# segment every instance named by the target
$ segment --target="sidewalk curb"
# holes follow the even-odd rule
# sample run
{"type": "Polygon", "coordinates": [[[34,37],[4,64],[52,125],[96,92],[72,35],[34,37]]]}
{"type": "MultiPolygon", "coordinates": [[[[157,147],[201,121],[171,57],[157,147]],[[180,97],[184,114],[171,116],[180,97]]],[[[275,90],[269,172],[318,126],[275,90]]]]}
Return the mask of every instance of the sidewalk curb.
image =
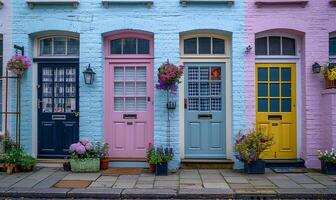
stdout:
{"type": "Polygon", "coordinates": [[[0,188],[0,197],[15,198],[23,197],[26,198],[83,198],[106,199],[124,199],[128,198],[135,199],[206,199],[251,199],[249,198],[258,199],[300,199],[304,198],[313,199],[336,199],[336,188],[324,189],[249,189],[239,189],[235,190],[227,189],[182,189],[178,190],[161,188],[163,189],[127,189],[105,188],[68,189],[56,188],[39,189],[35,188],[0,188]]]}

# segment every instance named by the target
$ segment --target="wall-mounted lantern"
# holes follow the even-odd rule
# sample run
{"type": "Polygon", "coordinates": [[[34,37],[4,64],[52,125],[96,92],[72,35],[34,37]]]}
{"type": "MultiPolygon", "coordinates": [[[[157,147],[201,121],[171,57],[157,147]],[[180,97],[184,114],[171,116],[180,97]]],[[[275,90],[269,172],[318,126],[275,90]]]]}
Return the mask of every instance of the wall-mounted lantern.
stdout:
{"type": "Polygon", "coordinates": [[[90,64],[89,64],[85,71],[83,71],[84,78],[85,84],[87,84],[92,85],[94,80],[95,76],[96,73],[91,69],[90,64]]]}
{"type": "Polygon", "coordinates": [[[321,65],[320,65],[316,62],[312,65],[312,69],[313,73],[320,73],[321,69],[321,65]]]}

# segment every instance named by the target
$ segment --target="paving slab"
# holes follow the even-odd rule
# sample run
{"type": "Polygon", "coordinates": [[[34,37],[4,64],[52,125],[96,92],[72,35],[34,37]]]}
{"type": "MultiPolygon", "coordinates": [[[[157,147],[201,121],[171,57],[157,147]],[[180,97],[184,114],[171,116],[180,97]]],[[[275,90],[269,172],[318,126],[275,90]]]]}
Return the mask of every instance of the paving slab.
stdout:
{"type": "Polygon", "coordinates": [[[113,182],[107,181],[95,181],[97,182],[92,182],[90,186],[88,187],[97,188],[111,188],[114,184],[116,182],[112,181],[113,182]]]}
{"type": "Polygon", "coordinates": [[[244,183],[237,183],[239,184],[236,183],[234,184],[229,184],[230,188],[233,189],[249,188],[254,188],[253,185],[244,183]]]}
{"type": "Polygon", "coordinates": [[[101,176],[95,181],[103,181],[114,182],[119,178],[116,176],[101,176]]]}
{"type": "Polygon", "coordinates": [[[27,172],[29,173],[16,173],[11,175],[7,175],[0,181],[1,183],[1,187],[10,187],[18,182],[22,180],[28,176],[32,174],[32,172],[27,172]]]}
{"type": "Polygon", "coordinates": [[[229,189],[229,185],[227,183],[223,182],[221,183],[203,183],[204,188],[218,188],[229,189]]]}
{"type": "Polygon", "coordinates": [[[240,173],[240,172],[228,169],[223,169],[225,170],[220,170],[221,175],[225,177],[234,177],[238,176],[239,177],[243,175],[240,173]]]}
{"type": "Polygon", "coordinates": [[[211,188],[213,189],[209,189],[203,188],[205,189],[180,189],[177,195],[179,199],[232,199],[234,196],[234,194],[232,190],[230,189],[217,189],[211,188]]]}
{"type": "Polygon", "coordinates": [[[154,188],[153,183],[151,184],[141,184],[143,183],[139,184],[137,183],[134,188],[143,189],[147,189],[154,188]]]}
{"type": "Polygon", "coordinates": [[[12,187],[21,188],[25,187],[30,188],[34,187],[34,186],[45,179],[50,176],[54,173],[55,173],[54,171],[42,172],[38,171],[28,176],[11,186],[12,187]]]}
{"type": "Polygon", "coordinates": [[[129,181],[123,182],[117,181],[113,186],[113,188],[134,188],[135,184],[136,186],[136,181],[129,181]]]}
{"type": "Polygon", "coordinates": [[[244,189],[234,189],[235,194],[235,198],[239,199],[243,199],[247,198],[249,199],[251,198],[256,199],[275,198],[277,195],[276,191],[272,189],[258,189],[246,188],[244,189]]]}
{"type": "Polygon", "coordinates": [[[174,188],[174,189],[179,187],[179,181],[155,181],[154,184],[154,188],[174,188]]]}
{"type": "Polygon", "coordinates": [[[145,181],[154,181],[155,180],[155,176],[151,176],[147,177],[140,177],[138,178],[138,182],[145,181]]]}
{"type": "Polygon", "coordinates": [[[281,188],[303,188],[300,185],[291,180],[287,179],[274,179],[270,181],[278,187],[281,188]]]}
{"type": "Polygon", "coordinates": [[[18,197],[29,198],[65,198],[69,189],[57,188],[13,188],[11,189],[5,193],[5,197],[13,197],[20,198],[18,197]]]}
{"type": "Polygon", "coordinates": [[[317,183],[317,182],[308,176],[307,176],[303,174],[287,174],[288,177],[295,182],[301,184],[312,184],[317,183]]]}
{"type": "Polygon", "coordinates": [[[203,183],[202,182],[202,180],[200,179],[180,179],[180,183],[193,184],[203,183]]]}
{"type": "Polygon", "coordinates": [[[319,194],[320,198],[331,199],[336,199],[336,191],[335,187],[334,189],[326,188],[328,189],[314,189],[319,192],[320,196],[319,194]]]}
{"type": "Polygon", "coordinates": [[[224,177],[227,182],[230,183],[248,183],[248,180],[244,177],[224,177]]]}
{"type": "Polygon", "coordinates": [[[321,184],[315,183],[317,184],[300,184],[303,188],[312,189],[321,188],[325,188],[327,187],[321,184]]]}
{"type": "Polygon", "coordinates": [[[169,199],[176,198],[177,196],[177,191],[172,189],[125,189],[124,191],[123,189],[121,196],[125,199],[165,199],[169,199]]]}
{"type": "Polygon", "coordinates": [[[178,188],[182,189],[181,188],[196,189],[201,189],[203,188],[203,184],[201,183],[180,183],[180,187],[178,188]]]}
{"type": "Polygon", "coordinates": [[[94,181],[99,178],[101,174],[99,173],[71,173],[69,174],[62,179],[65,180],[83,180],[94,181]]]}
{"type": "Polygon", "coordinates": [[[68,192],[68,197],[75,198],[95,198],[114,199],[120,199],[121,195],[122,189],[103,188],[87,188],[85,189],[74,189],[68,192]]]}
{"type": "Polygon", "coordinates": [[[290,188],[284,189],[285,188],[281,188],[279,189],[275,189],[275,190],[277,193],[279,198],[285,198],[283,199],[290,198],[297,198],[295,199],[305,198],[307,199],[318,198],[320,194],[320,192],[314,189],[300,188],[294,189],[290,188]]]}
{"type": "Polygon", "coordinates": [[[70,173],[68,172],[57,171],[50,176],[40,182],[33,187],[35,188],[49,188],[51,187],[61,180],[67,175],[70,173]]]}
{"type": "Polygon", "coordinates": [[[179,176],[175,174],[176,175],[162,176],[157,176],[156,175],[155,180],[162,181],[175,181],[179,180],[179,176]]]}
{"type": "Polygon", "coordinates": [[[137,180],[139,177],[139,175],[120,175],[119,177],[118,175],[118,180],[137,180]]]}

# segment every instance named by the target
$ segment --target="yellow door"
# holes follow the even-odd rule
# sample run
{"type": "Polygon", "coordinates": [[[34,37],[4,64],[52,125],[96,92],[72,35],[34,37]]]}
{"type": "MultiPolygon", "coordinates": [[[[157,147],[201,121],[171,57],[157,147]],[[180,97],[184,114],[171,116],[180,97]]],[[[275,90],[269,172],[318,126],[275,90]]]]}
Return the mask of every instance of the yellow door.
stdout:
{"type": "Polygon", "coordinates": [[[273,135],[274,145],[262,154],[262,159],[295,159],[297,155],[296,116],[296,79],[295,64],[275,63],[270,64],[256,64],[256,123],[257,127],[269,134],[273,135]]]}

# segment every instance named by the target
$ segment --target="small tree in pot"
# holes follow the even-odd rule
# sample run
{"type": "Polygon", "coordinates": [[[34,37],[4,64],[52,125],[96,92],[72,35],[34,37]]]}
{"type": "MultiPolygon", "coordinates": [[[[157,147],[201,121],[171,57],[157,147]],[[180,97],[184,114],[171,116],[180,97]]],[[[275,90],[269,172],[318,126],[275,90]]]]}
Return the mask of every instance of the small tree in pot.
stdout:
{"type": "Polygon", "coordinates": [[[245,135],[242,131],[239,131],[235,141],[235,146],[236,158],[244,163],[244,172],[251,174],[261,174],[265,173],[265,162],[259,159],[262,152],[271,147],[273,143],[273,138],[259,130],[253,129],[249,129],[245,135]]]}
{"type": "Polygon", "coordinates": [[[108,155],[109,157],[108,149],[109,151],[109,147],[108,143],[105,143],[97,142],[96,146],[98,155],[99,155],[100,159],[100,166],[101,170],[105,170],[109,168],[109,160],[108,155]]]}

